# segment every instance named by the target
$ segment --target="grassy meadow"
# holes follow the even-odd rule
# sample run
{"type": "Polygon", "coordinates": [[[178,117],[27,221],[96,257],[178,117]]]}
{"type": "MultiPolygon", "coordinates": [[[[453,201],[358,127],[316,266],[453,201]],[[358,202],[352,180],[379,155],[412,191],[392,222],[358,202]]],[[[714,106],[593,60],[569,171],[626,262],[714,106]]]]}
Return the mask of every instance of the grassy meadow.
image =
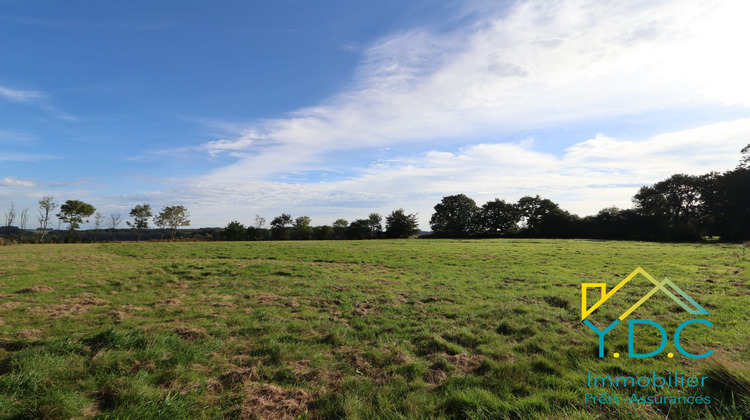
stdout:
{"type": "MultiPolygon", "coordinates": [[[[737,244],[667,244],[607,241],[519,240],[417,240],[29,245],[0,247],[0,418],[285,418],[399,419],[404,418],[582,418],[741,418],[750,416],[748,372],[750,372],[750,248],[737,244]],[[675,326],[691,316],[659,293],[630,316],[659,320],[671,337],[663,354],[647,359],[612,358],[613,352],[627,354],[627,326],[621,325],[607,336],[606,358],[598,359],[598,337],[581,322],[581,282],[606,282],[610,288],[639,266],[659,280],[666,276],[711,312],[712,328],[692,326],[682,333],[686,349],[698,354],[712,348],[715,354],[705,359],[689,359],[677,353],[672,340],[675,326]],[[636,390],[639,395],[707,395],[710,405],[670,404],[584,404],[584,394],[607,392],[627,400],[633,389],[591,389],[586,384],[587,373],[632,376],[672,370],[710,378],[704,387],[636,390]]],[[[649,286],[635,280],[627,295],[591,315],[594,322],[606,326],[649,286]]],[[[637,335],[644,352],[659,345],[658,339],[644,332],[637,335]]]]}

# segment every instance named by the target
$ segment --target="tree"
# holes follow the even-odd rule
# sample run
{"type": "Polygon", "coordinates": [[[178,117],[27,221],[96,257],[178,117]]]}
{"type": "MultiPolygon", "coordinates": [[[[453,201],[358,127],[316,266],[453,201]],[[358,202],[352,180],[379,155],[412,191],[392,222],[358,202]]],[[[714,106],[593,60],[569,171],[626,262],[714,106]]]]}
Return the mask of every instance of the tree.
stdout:
{"type": "Polygon", "coordinates": [[[263,239],[264,234],[263,227],[266,223],[266,219],[256,214],[254,221],[254,225],[248,227],[246,235],[249,240],[257,241],[263,239]]]}
{"type": "Polygon", "coordinates": [[[254,227],[259,230],[262,229],[266,222],[266,219],[256,214],[255,216],[254,223],[254,227]]]}
{"type": "Polygon", "coordinates": [[[349,224],[347,220],[341,218],[336,220],[333,224],[334,237],[337,239],[342,239],[346,238],[347,228],[349,224]]]}
{"type": "Polygon", "coordinates": [[[434,232],[441,236],[456,237],[462,237],[474,233],[475,227],[476,216],[478,212],[478,208],[474,200],[463,194],[443,197],[442,201],[434,207],[435,211],[430,220],[430,224],[434,232]]]}
{"type": "Polygon", "coordinates": [[[535,197],[527,196],[520,198],[516,206],[524,230],[526,234],[536,235],[540,234],[541,226],[543,221],[547,215],[560,208],[555,203],[548,199],[544,199],[537,195],[535,197]]]}
{"type": "Polygon", "coordinates": [[[112,238],[113,242],[115,240],[115,236],[116,230],[120,223],[121,223],[122,219],[121,215],[118,213],[111,213],[110,216],[108,226],[111,229],[112,233],[112,238]]]}
{"type": "Polygon", "coordinates": [[[377,213],[371,213],[368,217],[369,224],[371,233],[371,238],[377,238],[381,236],[383,228],[382,227],[382,217],[377,213]]]}
{"type": "Polygon", "coordinates": [[[176,236],[178,228],[191,225],[189,219],[190,215],[187,209],[181,205],[176,205],[174,206],[168,206],[164,207],[158,216],[170,230],[170,240],[173,241],[176,236]]]}
{"type": "Polygon", "coordinates": [[[741,150],[742,157],[740,161],[740,163],[738,167],[740,169],[750,169],[750,143],[741,150]]]}
{"type": "Polygon", "coordinates": [[[313,230],[310,225],[311,221],[311,218],[307,216],[302,216],[295,219],[294,225],[294,229],[298,239],[303,240],[308,240],[312,238],[313,230]]]}
{"type": "Polygon", "coordinates": [[[40,241],[43,241],[48,228],[48,224],[50,220],[50,215],[58,205],[53,201],[53,197],[49,196],[44,196],[39,202],[39,216],[38,220],[40,224],[42,231],[40,241]]]}
{"type": "Polygon", "coordinates": [[[224,235],[227,240],[232,241],[239,241],[245,239],[246,235],[246,229],[244,225],[237,221],[231,221],[224,230],[224,235]]]}
{"type": "Polygon", "coordinates": [[[21,211],[20,216],[20,229],[18,235],[18,242],[21,243],[22,241],[22,237],[26,229],[28,220],[28,209],[25,209],[21,211]]]}
{"type": "Polygon", "coordinates": [[[77,200],[67,200],[64,204],[60,206],[60,212],[56,215],[63,223],[67,223],[69,226],[69,230],[71,233],[75,231],[75,229],[79,228],[81,223],[88,223],[88,220],[83,220],[94,214],[95,208],[90,204],[77,200]]]}
{"type": "Polygon", "coordinates": [[[137,242],[140,242],[141,235],[141,231],[148,228],[148,220],[152,215],[151,208],[149,204],[144,204],[140,205],[136,205],[130,212],[130,216],[134,218],[134,220],[132,223],[128,221],[125,223],[137,232],[137,242]]]}
{"type": "Polygon", "coordinates": [[[406,238],[414,236],[419,233],[417,214],[408,214],[408,216],[402,208],[394,211],[386,217],[386,227],[385,236],[388,238],[406,238]]]}
{"type": "Polygon", "coordinates": [[[164,232],[164,231],[167,227],[167,222],[164,218],[162,214],[161,213],[154,216],[153,221],[154,225],[158,227],[160,230],[160,240],[163,240],[164,232]]]}
{"type": "Polygon", "coordinates": [[[285,213],[274,218],[270,223],[271,227],[272,234],[274,238],[280,240],[284,240],[289,238],[289,233],[286,227],[292,224],[292,215],[285,213]]]}
{"type": "Polygon", "coordinates": [[[481,231],[491,234],[507,234],[515,232],[518,228],[518,224],[521,216],[515,205],[496,198],[495,200],[489,201],[483,205],[479,211],[479,219],[477,224],[481,231]]]}
{"type": "Polygon", "coordinates": [[[94,216],[95,230],[95,232],[99,232],[99,231],[103,225],[104,220],[105,216],[99,212],[96,212],[94,216]]]}
{"type": "Polygon", "coordinates": [[[367,239],[371,238],[372,233],[371,229],[371,225],[369,219],[357,219],[349,224],[346,233],[346,237],[349,239],[353,239],[358,240],[367,239]]]}
{"type": "Polygon", "coordinates": [[[694,238],[700,236],[701,226],[705,217],[703,213],[704,206],[703,193],[706,181],[700,177],[681,174],[676,174],[663,181],[658,182],[650,187],[644,185],[632,199],[638,212],[652,221],[655,229],[654,235],[669,240],[694,238]]]}
{"type": "Polygon", "coordinates": [[[11,231],[11,227],[14,222],[17,215],[13,202],[11,202],[9,210],[4,213],[6,232],[8,239],[10,240],[11,231]]]}

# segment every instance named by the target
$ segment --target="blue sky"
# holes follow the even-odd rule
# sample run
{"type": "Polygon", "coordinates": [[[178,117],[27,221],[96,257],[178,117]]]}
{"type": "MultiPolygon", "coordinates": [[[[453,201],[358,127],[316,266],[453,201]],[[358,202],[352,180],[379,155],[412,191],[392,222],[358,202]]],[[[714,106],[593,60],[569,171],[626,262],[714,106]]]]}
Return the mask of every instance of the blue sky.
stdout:
{"type": "Polygon", "coordinates": [[[350,220],[401,208],[418,213],[423,228],[427,228],[432,208],[444,195],[464,193],[481,203],[497,197],[513,201],[524,195],[540,194],[583,216],[610,205],[627,208],[636,189],[676,173],[696,174],[731,169],[739,161],[739,150],[750,141],[750,60],[744,52],[750,29],[744,20],[750,10],[746,2],[689,0],[634,2],[602,1],[438,1],[110,2],[0,0],[0,212],[10,205],[33,209],[43,195],[92,202],[100,212],[127,214],[135,204],[146,202],[156,208],[181,203],[190,209],[194,226],[222,226],[234,219],[249,224],[257,213],[269,219],[283,212],[311,216],[314,224],[326,224],[340,217],[350,220]]]}

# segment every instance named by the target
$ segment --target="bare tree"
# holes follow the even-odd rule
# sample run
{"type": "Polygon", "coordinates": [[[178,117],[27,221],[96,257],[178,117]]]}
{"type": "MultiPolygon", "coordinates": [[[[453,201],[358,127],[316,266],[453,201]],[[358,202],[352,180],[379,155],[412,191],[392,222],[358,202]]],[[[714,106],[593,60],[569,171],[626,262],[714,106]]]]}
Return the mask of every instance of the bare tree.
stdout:
{"type": "Polygon", "coordinates": [[[96,212],[94,216],[94,221],[95,235],[94,240],[95,242],[98,237],[98,232],[100,231],[104,224],[106,217],[102,214],[100,212],[96,212]]]}
{"type": "Polygon", "coordinates": [[[42,232],[41,236],[40,241],[44,241],[44,237],[47,232],[48,224],[50,220],[50,216],[51,214],[57,206],[55,202],[53,201],[53,197],[49,196],[44,196],[39,202],[39,218],[38,218],[42,232]]]}
{"type": "Polygon", "coordinates": [[[18,242],[21,243],[23,234],[24,234],[27,226],[28,218],[28,209],[23,209],[20,214],[20,230],[18,234],[18,242]]]}
{"type": "Polygon", "coordinates": [[[110,214],[109,224],[108,225],[112,232],[112,239],[114,242],[115,238],[115,233],[118,225],[122,222],[122,218],[120,214],[118,213],[114,213],[110,214]]]}
{"type": "Polygon", "coordinates": [[[10,241],[11,236],[10,229],[15,220],[17,214],[14,205],[11,201],[9,210],[4,213],[6,231],[6,235],[10,241]]]}
{"type": "Polygon", "coordinates": [[[99,212],[97,212],[94,217],[94,223],[95,231],[98,232],[101,228],[103,225],[105,218],[105,216],[99,212]]]}
{"type": "Polygon", "coordinates": [[[266,223],[266,219],[256,214],[255,217],[255,228],[257,229],[261,229],[264,225],[266,223]]]}
{"type": "Polygon", "coordinates": [[[15,219],[17,215],[13,202],[10,202],[10,207],[8,211],[4,212],[5,224],[6,227],[10,228],[15,220],[15,219]]]}

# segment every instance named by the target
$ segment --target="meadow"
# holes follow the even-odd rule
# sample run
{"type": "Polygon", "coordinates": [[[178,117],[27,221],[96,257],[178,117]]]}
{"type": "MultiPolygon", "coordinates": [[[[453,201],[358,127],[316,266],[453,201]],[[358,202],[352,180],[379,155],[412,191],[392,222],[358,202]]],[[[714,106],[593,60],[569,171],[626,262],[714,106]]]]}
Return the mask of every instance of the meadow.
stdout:
{"type": "MultiPolygon", "coordinates": [[[[577,240],[498,239],[494,240],[420,240],[147,243],[0,246],[0,418],[302,418],[383,419],[420,418],[519,419],[745,418],[750,417],[750,255],[750,248],[740,244],[678,244],[577,240]],[[662,354],[647,359],[613,358],[613,352],[627,354],[627,327],[619,326],[606,340],[606,358],[598,358],[598,337],[581,322],[581,282],[606,282],[610,288],[640,266],[657,279],[669,278],[709,311],[713,328],[695,327],[682,333],[686,349],[699,353],[713,348],[713,356],[694,360],[678,354],[671,340],[662,354]],[[604,404],[584,402],[584,394],[606,392],[627,400],[633,389],[590,389],[586,374],[639,376],[653,372],[680,371],[693,376],[709,376],[705,387],[638,388],[638,395],[710,396],[711,404],[604,404]]],[[[657,320],[670,332],[689,315],[668,298],[656,295],[632,315],[657,320]]],[[[634,284],[629,295],[594,314],[604,326],[648,285],[634,284]]],[[[658,339],[645,333],[638,336],[644,349],[658,346],[658,339]]]]}

